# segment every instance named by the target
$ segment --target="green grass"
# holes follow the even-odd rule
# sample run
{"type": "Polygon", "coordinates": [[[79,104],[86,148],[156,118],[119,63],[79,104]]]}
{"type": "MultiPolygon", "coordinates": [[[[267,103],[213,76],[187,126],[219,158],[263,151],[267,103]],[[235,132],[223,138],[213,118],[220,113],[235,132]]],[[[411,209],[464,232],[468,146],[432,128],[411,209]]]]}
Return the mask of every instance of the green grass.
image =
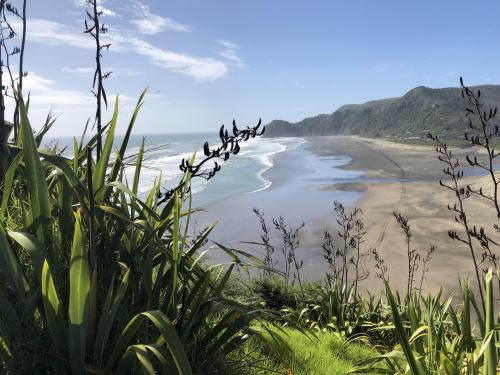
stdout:
{"type": "Polygon", "coordinates": [[[307,337],[299,331],[291,329],[285,329],[286,335],[283,337],[290,346],[293,354],[289,359],[293,374],[316,375],[324,375],[345,374],[359,361],[373,356],[376,352],[364,346],[353,343],[347,343],[333,333],[320,333],[315,337],[307,337]]]}
{"type": "MultiPolygon", "coordinates": [[[[378,354],[375,351],[363,345],[350,342],[346,342],[335,334],[330,332],[318,333],[314,337],[310,332],[307,337],[297,329],[283,328],[283,332],[278,335],[290,346],[288,350],[285,345],[276,347],[291,370],[293,375],[326,375],[347,374],[359,361],[368,359],[378,354]]],[[[276,360],[269,359],[268,352],[255,352],[250,344],[245,350],[251,358],[249,362],[256,367],[246,369],[245,375],[256,375],[287,374],[286,369],[276,360]]],[[[278,332],[273,328],[274,333],[278,332]]]]}

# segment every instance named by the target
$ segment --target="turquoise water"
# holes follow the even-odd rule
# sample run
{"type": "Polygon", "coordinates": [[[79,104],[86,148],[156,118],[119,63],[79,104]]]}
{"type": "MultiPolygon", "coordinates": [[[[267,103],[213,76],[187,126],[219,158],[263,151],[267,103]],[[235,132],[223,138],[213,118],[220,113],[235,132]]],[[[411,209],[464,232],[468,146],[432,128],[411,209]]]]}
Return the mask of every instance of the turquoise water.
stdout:
{"type": "MultiPolygon", "coordinates": [[[[305,142],[301,138],[261,138],[250,140],[241,144],[241,151],[236,157],[232,157],[226,162],[222,164],[222,170],[210,181],[199,178],[193,180],[192,188],[197,204],[205,205],[235,195],[265,190],[271,186],[272,182],[263,175],[273,166],[273,159],[277,154],[295,149],[305,142]]],[[[163,187],[169,189],[177,185],[182,175],[179,166],[183,158],[190,158],[193,152],[197,152],[197,159],[202,160],[202,147],[205,141],[216,146],[219,142],[218,135],[211,133],[193,133],[189,134],[169,134],[135,135],[130,138],[126,155],[133,155],[138,153],[143,137],[146,151],[143,163],[144,167],[141,173],[139,193],[145,196],[161,174],[163,187]]],[[[57,143],[60,149],[67,147],[66,152],[71,157],[73,138],[47,139],[46,144],[52,144],[57,143]]],[[[125,172],[130,183],[133,178],[134,168],[130,167],[125,172]]],[[[116,148],[120,145],[123,137],[117,136],[116,141],[116,148]]]]}

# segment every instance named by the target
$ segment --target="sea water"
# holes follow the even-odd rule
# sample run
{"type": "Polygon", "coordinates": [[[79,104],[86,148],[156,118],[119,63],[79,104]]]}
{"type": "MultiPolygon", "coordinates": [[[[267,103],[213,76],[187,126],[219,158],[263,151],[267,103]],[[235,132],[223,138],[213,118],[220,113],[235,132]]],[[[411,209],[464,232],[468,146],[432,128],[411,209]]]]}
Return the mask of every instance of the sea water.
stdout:
{"type": "MultiPolygon", "coordinates": [[[[192,179],[193,206],[198,211],[190,218],[194,234],[214,223],[218,223],[210,236],[210,252],[207,256],[211,263],[220,263],[228,260],[225,254],[212,246],[215,242],[246,251],[257,256],[262,257],[262,247],[248,244],[259,240],[261,233],[260,225],[252,209],[257,208],[265,214],[268,227],[273,228],[272,219],[282,216],[291,228],[298,228],[304,221],[305,227],[301,230],[300,249],[300,259],[304,260],[304,274],[311,279],[324,274],[324,263],[320,247],[324,229],[333,231],[336,226],[333,208],[334,201],[338,200],[350,207],[363,193],[324,188],[336,183],[358,181],[363,178],[363,173],[343,168],[352,161],[350,157],[342,155],[321,156],[316,152],[315,141],[301,138],[255,138],[241,144],[241,152],[222,163],[222,170],[209,180],[198,178],[192,179]]],[[[125,155],[130,157],[125,176],[131,186],[134,176],[135,168],[134,163],[144,138],[145,152],[139,183],[139,196],[144,198],[159,178],[164,189],[170,189],[177,186],[182,176],[179,166],[183,158],[190,159],[195,152],[198,162],[203,158],[203,145],[206,140],[214,148],[220,143],[217,134],[198,133],[194,134],[167,134],[132,136],[125,155]]],[[[67,157],[72,157],[72,139],[62,138],[44,143],[57,143],[67,157]]],[[[277,246],[281,243],[280,232],[273,230],[270,234],[271,241],[277,246]]],[[[122,138],[117,136],[114,148],[119,149],[122,138]]],[[[276,256],[280,260],[280,253],[277,249],[276,256]]]]}
{"type": "MultiPolygon", "coordinates": [[[[216,176],[208,181],[203,178],[196,178],[192,180],[192,191],[194,199],[198,204],[205,205],[236,195],[247,193],[254,193],[268,189],[273,183],[265,177],[265,172],[272,168],[274,157],[278,154],[295,149],[305,142],[303,138],[254,138],[240,144],[241,150],[238,155],[232,156],[225,162],[217,161],[223,168],[216,176]]],[[[216,147],[221,143],[217,134],[209,133],[187,133],[182,134],[164,134],[134,135],[130,137],[125,157],[130,156],[130,164],[125,171],[125,176],[131,186],[135,171],[134,156],[138,154],[143,140],[145,144],[145,151],[139,183],[138,192],[140,196],[145,196],[157,181],[161,178],[162,189],[170,189],[177,186],[182,176],[182,172],[179,167],[183,159],[190,159],[195,152],[196,161],[200,161],[204,158],[203,151],[203,144],[207,141],[211,147],[216,147]]],[[[47,139],[44,144],[49,145],[57,144],[59,149],[64,150],[64,155],[72,157],[73,138],[63,137],[55,139],[47,139]]],[[[114,149],[120,148],[123,137],[116,136],[114,149]]],[[[208,167],[214,165],[209,163],[208,167]]]]}

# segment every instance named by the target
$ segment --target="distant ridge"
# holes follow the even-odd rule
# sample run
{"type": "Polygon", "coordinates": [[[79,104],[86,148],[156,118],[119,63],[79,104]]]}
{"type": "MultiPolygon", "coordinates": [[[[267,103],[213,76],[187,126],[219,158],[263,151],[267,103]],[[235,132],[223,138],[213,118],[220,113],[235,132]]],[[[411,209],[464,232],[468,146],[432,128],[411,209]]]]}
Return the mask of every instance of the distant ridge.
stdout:
{"type": "MultiPolygon", "coordinates": [[[[456,138],[463,137],[464,125],[466,124],[464,116],[466,103],[460,94],[460,88],[446,88],[436,89],[420,86],[409,91],[402,97],[370,101],[363,104],[354,104],[344,105],[331,114],[322,114],[293,123],[281,120],[275,120],[267,125],[266,136],[270,137],[291,136],[357,135],[373,137],[384,137],[414,139],[425,138],[428,131],[443,135],[447,138],[456,138]]],[[[482,97],[486,106],[500,106],[500,85],[484,85],[472,87],[476,90],[480,88],[482,97]]]]}

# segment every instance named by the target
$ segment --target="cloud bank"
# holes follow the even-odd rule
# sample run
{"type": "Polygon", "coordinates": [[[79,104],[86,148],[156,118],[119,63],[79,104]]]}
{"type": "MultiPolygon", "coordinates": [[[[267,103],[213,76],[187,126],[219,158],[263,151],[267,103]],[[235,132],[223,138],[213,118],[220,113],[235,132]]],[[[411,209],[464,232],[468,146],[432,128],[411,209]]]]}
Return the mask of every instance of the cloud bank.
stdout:
{"type": "MultiPolygon", "coordinates": [[[[175,52],[155,46],[148,42],[117,28],[112,28],[109,33],[105,35],[105,41],[112,44],[110,51],[121,53],[131,53],[145,57],[150,63],[176,73],[182,74],[190,77],[198,81],[212,81],[221,78],[227,73],[228,69],[227,65],[223,61],[209,57],[201,57],[175,52]]],[[[95,48],[93,41],[76,28],[64,24],[44,19],[30,19],[29,30],[27,37],[29,41],[55,46],[70,46],[78,48],[92,49],[95,48]]],[[[20,22],[13,22],[13,27],[20,27],[20,22]]]]}

